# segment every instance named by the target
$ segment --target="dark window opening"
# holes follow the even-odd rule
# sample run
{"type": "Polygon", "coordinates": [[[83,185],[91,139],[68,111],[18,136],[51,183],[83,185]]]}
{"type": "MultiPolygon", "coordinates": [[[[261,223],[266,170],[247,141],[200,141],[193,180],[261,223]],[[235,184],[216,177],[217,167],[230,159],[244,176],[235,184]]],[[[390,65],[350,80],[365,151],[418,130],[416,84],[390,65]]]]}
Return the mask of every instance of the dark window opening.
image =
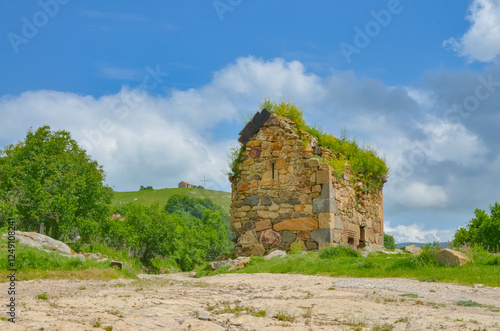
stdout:
{"type": "Polygon", "coordinates": [[[272,176],[273,181],[275,178],[275,162],[272,162],[271,164],[272,176]]]}
{"type": "Polygon", "coordinates": [[[360,233],[359,248],[362,248],[366,246],[365,237],[365,227],[360,226],[360,233]]]}
{"type": "Polygon", "coordinates": [[[348,239],[348,245],[353,246],[354,246],[354,238],[350,237],[348,239]]]}

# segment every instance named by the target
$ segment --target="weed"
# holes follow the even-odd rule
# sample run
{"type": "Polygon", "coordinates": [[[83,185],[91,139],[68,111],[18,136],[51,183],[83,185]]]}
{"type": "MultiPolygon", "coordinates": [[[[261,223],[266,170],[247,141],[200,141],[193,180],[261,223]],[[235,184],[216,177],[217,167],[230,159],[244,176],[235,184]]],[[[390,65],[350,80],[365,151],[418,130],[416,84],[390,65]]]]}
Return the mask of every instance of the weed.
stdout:
{"type": "Polygon", "coordinates": [[[302,252],[302,242],[300,241],[299,241],[292,243],[290,246],[290,254],[298,254],[302,252]]]}
{"type": "Polygon", "coordinates": [[[386,323],[382,325],[376,325],[372,327],[372,330],[375,331],[392,331],[394,328],[395,327],[391,324],[386,323]]]}
{"type": "Polygon", "coordinates": [[[361,256],[359,252],[349,246],[340,245],[335,247],[331,246],[326,247],[319,252],[319,257],[323,259],[327,259],[337,257],[359,257],[361,256]]]}
{"type": "Polygon", "coordinates": [[[80,286],[79,288],[78,286],[78,290],[86,290],[86,287],[84,286],[80,286]]]}
{"type": "Polygon", "coordinates": [[[100,321],[96,321],[91,325],[95,328],[101,327],[101,325],[100,321]]]}
{"type": "Polygon", "coordinates": [[[401,294],[400,296],[410,297],[411,298],[416,298],[420,297],[416,294],[412,293],[407,293],[405,294],[401,294]]]}
{"type": "Polygon", "coordinates": [[[110,310],[104,310],[109,314],[111,314],[119,317],[123,317],[123,316],[117,309],[114,309],[110,310]]]}
{"type": "Polygon", "coordinates": [[[311,318],[312,316],[312,308],[307,308],[305,312],[302,315],[303,318],[311,318]]]}
{"type": "Polygon", "coordinates": [[[394,322],[396,323],[408,323],[408,322],[410,318],[407,316],[405,317],[399,318],[399,319],[394,322]]]}
{"type": "Polygon", "coordinates": [[[113,326],[106,326],[104,329],[107,331],[112,331],[113,330],[113,326]]]}
{"type": "Polygon", "coordinates": [[[279,311],[278,313],[273,316],[275,318],[281,321],[289,322],[293,322],[295,320],[295,316],[293,315],[291,315],[283,311],[279,311]]]}
{"type": "Polygon", "coordinates": [[[483,305],[474,301],[470,300],[461,300],[456,302],[456,305],[460,306],[473,307],[482,307],[483,305]]]}
{"type": "Polygon", "coordinates": [[[417,305],[424,305],[424,302],[420,300],[418,300],[414,303],[417,305]]]}
{"type": "Polygon", "coordinates": [[[48,296],[47,293],[43,293],[38,295],[35,297],[38,299],[44,300],[48,300],[48,296]]]}
{"type": "Polygon", "coordinates": [[[266,312],[265,310],[261,310],[257,311],[251,314],[254,316],[257,317],[265,317],[267,313],[266,312]]]}
{"type": "Polygon", "coordinates": [[[56,308],[60,306],[55,302],[49,302],[49,305],[54,308],[56,308]]]}

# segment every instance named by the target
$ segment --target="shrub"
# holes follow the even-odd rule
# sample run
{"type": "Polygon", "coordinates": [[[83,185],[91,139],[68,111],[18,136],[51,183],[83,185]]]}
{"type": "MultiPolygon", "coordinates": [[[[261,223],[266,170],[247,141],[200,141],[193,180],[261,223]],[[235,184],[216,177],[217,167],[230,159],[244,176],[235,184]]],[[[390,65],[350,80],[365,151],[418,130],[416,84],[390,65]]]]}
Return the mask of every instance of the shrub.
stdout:
{"type": "Polygon", "coordinates": [[[351,247],[343,245],[340,245],[335,247],[331,246],[327,247],[323,249],[319,252],[319,257],[324,259],[340,257],[359,257],[361,256],[359,252],[351,247]]]}
{"type": "Polygon", "coordinates": [[[385,233],[384,234],[384,247],[387,249],[392,250],[397,248],[397,245],[395,244],[395,240],[393,236],[389,234],[385,233]]]}

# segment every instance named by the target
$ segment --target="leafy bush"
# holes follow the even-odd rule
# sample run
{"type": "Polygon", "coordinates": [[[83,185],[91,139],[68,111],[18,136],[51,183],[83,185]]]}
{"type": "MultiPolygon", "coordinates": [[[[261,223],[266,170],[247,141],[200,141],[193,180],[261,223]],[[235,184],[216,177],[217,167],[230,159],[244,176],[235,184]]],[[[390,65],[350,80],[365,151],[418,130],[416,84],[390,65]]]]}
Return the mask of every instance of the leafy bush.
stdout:
{"type": "Polygon", "coordinates": [[[476,244],[481,246],[486,250],[490,252],[500,252],[500,204],[496,201],[495,204],[490,206],[490,216],[484,211],[480,209],[475,209],[475,216],[477,217],[471,219],[465,228],[459,228],[455,234],[454,239],[454,244],[457,245],[472,244],[470,245],[476,244]]]}
{"type": "Polygon", "coordinates": [[[42,126],[35,131],[29,130],[24,141],[6,147],[0,151],[0,223],[8,217],[14,217],[18,220],[17,229],[27,231],[38,231],[40,223],[44,223],[46,232],[49,236],[64,241],[81,239],[88,242],[95,238],[99,224],[105,220],[109,212],[112,190],[104,184],[105,174],[101,166],[91,159],[87,153],[79,147],[76,141],[72,139],[69,132],[63,131],[52,132],[49,126],[42,126]]]}
{"type": "Polygon", "coordinates": [[[384,247],[389,250],[392,250],[397,248],[397,245],[395,244],[395,240],[393,236],[389,234],[385,233],[384,234],[384,247]]]}
{"type": "Polygon", "coordinates": [[[361,256],[359,252],[355,249],[349,246],[341,245],[335,246],[337,247],[330,246],[323,249],[319,252],[319,257],[323,259],[335,258],[340,257],[359,257],[361,256]]]}

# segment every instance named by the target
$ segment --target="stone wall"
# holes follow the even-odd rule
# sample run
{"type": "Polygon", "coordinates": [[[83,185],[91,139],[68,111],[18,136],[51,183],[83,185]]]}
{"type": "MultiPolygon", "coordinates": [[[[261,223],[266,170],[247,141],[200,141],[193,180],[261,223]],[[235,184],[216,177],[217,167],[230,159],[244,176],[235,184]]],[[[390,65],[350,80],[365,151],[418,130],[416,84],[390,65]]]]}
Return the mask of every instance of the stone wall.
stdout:
{"type": "Polygon", "coordinates": [[[335,243],[348,243],[355,246],[374,245],[383,245],[383,201],[381,189],[371,193],[362,193],[362,182],[351,183],[349,170],[345,168],[344,179],[339,179],[332,175],[333,168],[320,161],[322,156],[333,155],[333,152],[317,145],[317,139],[305,132],[299,132],[291,120],[278,117],[274,113],[246,144],[246,148],[238,168],[241,172],[232,178],[232,198],[230,223],[236,234],[237,240],[236,250],[239,255],[264,255],[276,249],[290,250],[290,245],[295,242],[300,242],[304,250],[316,250],[335,243]]]}

